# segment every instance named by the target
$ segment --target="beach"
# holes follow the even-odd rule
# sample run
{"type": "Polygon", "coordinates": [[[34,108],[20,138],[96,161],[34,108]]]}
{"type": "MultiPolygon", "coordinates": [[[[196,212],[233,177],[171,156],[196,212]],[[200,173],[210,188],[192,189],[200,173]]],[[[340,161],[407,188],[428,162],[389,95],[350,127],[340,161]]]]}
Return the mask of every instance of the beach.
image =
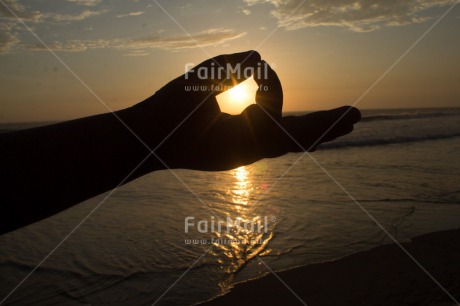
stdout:
{"type": "MultiPolygon", "coordinates": [[[[276,273],[277,277],[271,273],[262,278],[238,284],[227,294],[209,302],[200,304],[204,306],[245,305],[365,305],[455,305],[454,301],[396,244],[375,247],[368,251],[362,252],[347,256],[338,260],[301,267],[276,273]]],[[[415,238],[410,242],[401,244],[458,302],[460,298],[460,246],[458,242],[460,238],[460,229],[426,234],[415,238]]]]}
{"type": "MultiPolygon", "coordinates": [[[[44,220],[0,237],[0,296],[8,298],[4,304],[11,306],[56,304],[65,306],[94,305],[194,305],[231,292],[213,303],[249,304],[258,305],[295,305],[301,303],[268,270],[279,271],[279,276],[309,305],[452,305],[448,298],[401,249],[391,245],[395,239],[406,247],[434,277],[454,295],[460,293],[458,276],[460,257],[454,242],[459,240],[459,231],[447,231],[460,228],[460,136],[460,109],[396,109],[392,110],[364,110],[362,120],[351,134],[324,145],[311,155],[291,154],[223,172],[206,172],[176,169],[172,171],[156,171],[121,187],[108,197],[102,194],[44,220]],[[237,223],[219,230],[216,224],[227,219],[237,223]],[[8,295],[31,271],[35,271],[13,294],[8,295]],[[90,213],[89,218],[61,244],[68,234],[90,213]],[[208,225],[208,232],[198,225],[208,225]],[[252,231],[248,224],[256,224],[252,231]]],[[[22,127],[8,125],[0,128],[6,130],[22,127]]]]}
{"type": "Polygon", "coordinates": [[[195,1],[142,0],[130,1],[79,0],[52,1],[0,0],[0,93],[0,306],[212,306],[216,305],[287,306],[460,306],[460,0],[353,1],[285,0],[195,1]]]}

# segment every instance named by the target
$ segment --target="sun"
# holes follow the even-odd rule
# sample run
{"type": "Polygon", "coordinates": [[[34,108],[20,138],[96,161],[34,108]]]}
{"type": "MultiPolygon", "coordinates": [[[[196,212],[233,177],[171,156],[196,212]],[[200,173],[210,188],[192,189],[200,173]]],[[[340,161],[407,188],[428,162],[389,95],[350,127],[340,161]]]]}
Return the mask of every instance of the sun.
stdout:
{"type": "Polygon", "coordinates": [[[257,84],[252,77],[247,80],[232,88],[218,95],[217,98],[218,103],[221,110],[223,112],[231,114],[239,114],[248,106],[255,103],[255,94],[258,87],[257,84]]]}
{"type": "Polygon", "coordinates": [[[232,100],[234,100],[235,103],[239,103],[239,101],[242,101],[248,98],[249,96],[249,91],[247,87],[248,86],[240,85],[242,86],[237,86],[229,90],[228,93],[230,96],[232,100]]]}

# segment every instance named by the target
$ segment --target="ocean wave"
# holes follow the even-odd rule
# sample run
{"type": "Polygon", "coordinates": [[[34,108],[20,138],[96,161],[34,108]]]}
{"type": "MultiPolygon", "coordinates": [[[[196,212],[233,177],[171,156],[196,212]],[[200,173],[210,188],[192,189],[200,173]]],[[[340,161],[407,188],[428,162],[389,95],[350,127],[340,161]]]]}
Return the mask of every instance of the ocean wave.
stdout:
{"type": "Polygon", "coordinates": [[[375,146],[406,143],[425,141],[446,139],[460,137],[460,132],[448,134],[424,135],[408,136],[390,138],[372,139],[359,139],[338,141],[330,143],[325,143],[320,146],[323,149],[335,149],[347,147],[354,147],[375,146]]]}
{"type": "Polygon", "coordinates": [[[460,110],[447,110],[445,111],[424,111],[410,112],[395,114],[383,114],[363,116],[362,120],[360,121],[367,122],[373,121],[394,120],[420,119],[441,117],[460,116],[460,110]]]}

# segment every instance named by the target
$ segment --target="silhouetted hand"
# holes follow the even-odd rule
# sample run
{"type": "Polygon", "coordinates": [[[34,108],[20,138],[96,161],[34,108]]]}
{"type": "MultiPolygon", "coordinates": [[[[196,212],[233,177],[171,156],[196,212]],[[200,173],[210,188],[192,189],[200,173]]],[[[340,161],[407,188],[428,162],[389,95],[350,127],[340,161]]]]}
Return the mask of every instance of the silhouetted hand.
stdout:
{"type": "Polygon", "coordinates": [[[181,168],[203,170],[225,170],[248,164],[267,157],[276,157],[289,152],[312,151],[322,142],[329,141],[352,131],[354,123],[360,121],[360,112],[355,108],[345,106],[334,110],[318,112],[302,116],[294,116],[282,117],[283,94],[281,84],[275,72],[262,60],[256,51],[217,56],[202,63],[187,73],[170,82],[148,99],[131,108],[132,116],[138,121],[134,129],[149,145],[166,165],[172,168],[181,168]],[[268,75],[254,73],[254,79],[260,85],[256,95],[256,104],[248,106],[240,115],[230,115],[220,111],[216,97],[222,90],[245,80],[243,73],[233,73],[228,79],[226,73],[222,73],[220,79],[215,73],[213,78],[200,78],[200,69],[211,75],[210,71],[219,67],[235,67],[239,64],[242,72],[247,68],[252,68],[255,72],[264,70],[262,65],[267,65],[268,75]],[[200,91],[186,90],[192,86],[200,86],[200,91]]]}
{"type": "Polygon", "coordinates": [[[229,85],[234,85],[244,80],[245,74],[234,73],[200,79],[199,68],[205,69],[241,65],[240,70],[259,67],[264,63],[257,52],[250,52],[219,56],[204,62],[188,73],[172,81],[146,100],[128,109],[59,123],[47,126],[0,134],[0,200],[0,233],[4,233],[45,218],[76,204],[114,188],[153,171],[169,168],[181,168],[203,170],[224,170],[248,164],[267,157],[275,157],[290,152],[312,150],[319,144],[350,132],[361,116],[357,109],[347,107],[300,116],[281,117],[283,96],[281,84],[275,72],[268,66],[268,76],[255,74],[254,79],[268,91],[259,90],[256,95],[256,105],[249,106],[240,115],[234,116],[220,112],[215,96],[229,85]],[[205,86],[198,91],[187,91],[185,86],[205,86]]]}

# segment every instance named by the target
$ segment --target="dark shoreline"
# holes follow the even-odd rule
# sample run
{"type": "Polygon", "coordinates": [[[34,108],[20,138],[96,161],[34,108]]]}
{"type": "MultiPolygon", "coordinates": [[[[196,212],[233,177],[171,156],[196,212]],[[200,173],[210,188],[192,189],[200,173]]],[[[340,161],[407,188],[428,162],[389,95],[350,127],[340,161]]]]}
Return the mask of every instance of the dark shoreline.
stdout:
{"type": "MultiPolygon", "coordinates": [[[[335,261],[311,265],[276,273],[308,306],[339,305],[434,305],[442,306],[456,305],[452,299],[416,264],[395,244],[376,247],[371,250],[350,255],[335,261]]],[[[460,229],[425,234],[414,238],[410,242],[401,244],[408,251],[458,302],[460,299],[460,229]]],[[[228,294],[202,304],[203,306],[222,305],[303,305],[273,274],[269,274],[264,277],[235,285],[228,294]]]]}

